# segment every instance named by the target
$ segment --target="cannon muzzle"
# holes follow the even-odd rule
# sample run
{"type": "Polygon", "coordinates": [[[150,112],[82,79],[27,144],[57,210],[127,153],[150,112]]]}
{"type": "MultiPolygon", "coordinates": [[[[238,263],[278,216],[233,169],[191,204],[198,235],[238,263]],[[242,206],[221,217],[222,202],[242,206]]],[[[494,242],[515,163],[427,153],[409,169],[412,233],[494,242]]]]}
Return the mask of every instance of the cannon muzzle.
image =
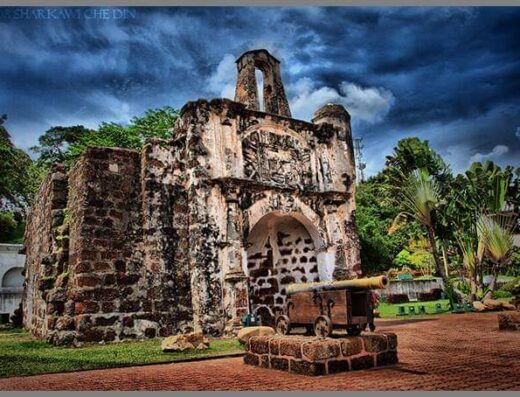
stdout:
{"type": "Polygon", "coordinates": [[[317,291],[337,290],[342,289],[356,290],[371,289],[383,289],[388,287],[389,281],[387,276],[376,276],[378,277],[363,278],[350,280],[330,281],[307,283],[298,283],[290,284],[287,289],[287,296],[298,292],[317,291]]]}

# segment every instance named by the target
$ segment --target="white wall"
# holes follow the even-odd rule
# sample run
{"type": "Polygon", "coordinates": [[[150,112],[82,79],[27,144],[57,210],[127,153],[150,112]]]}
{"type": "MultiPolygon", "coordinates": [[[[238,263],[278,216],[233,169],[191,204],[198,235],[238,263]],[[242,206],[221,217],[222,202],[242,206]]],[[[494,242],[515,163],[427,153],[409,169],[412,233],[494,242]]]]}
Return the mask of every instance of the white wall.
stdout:
{"type": "Polygon", "coordinates": [[[17,252],[23,247],[19,244],[0,244],[0,313],[7,313],[12,314],[19,304],[21,302],[23,290],[23,278],[22,273],[25,263],[25,255],[21,255],[17,252]]]}

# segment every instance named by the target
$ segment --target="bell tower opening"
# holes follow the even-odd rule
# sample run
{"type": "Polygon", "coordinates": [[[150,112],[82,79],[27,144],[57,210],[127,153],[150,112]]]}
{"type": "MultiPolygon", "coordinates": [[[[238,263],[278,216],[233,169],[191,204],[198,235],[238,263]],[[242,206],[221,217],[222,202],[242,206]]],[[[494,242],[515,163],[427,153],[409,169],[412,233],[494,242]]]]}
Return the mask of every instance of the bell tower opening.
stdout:
{"type": "Polygon", "coordinates": [[[238,74],[235,95],[235,101],[242,103],[249,109],[278,115],[291,118],[291,114],[281,77],[280,66],[280,62],[265,49],[249,51],[241,55],[236,61],[238,74]],[[262,85],[258,84],[258,76],[257,69],[262,73],[262,85]]]}

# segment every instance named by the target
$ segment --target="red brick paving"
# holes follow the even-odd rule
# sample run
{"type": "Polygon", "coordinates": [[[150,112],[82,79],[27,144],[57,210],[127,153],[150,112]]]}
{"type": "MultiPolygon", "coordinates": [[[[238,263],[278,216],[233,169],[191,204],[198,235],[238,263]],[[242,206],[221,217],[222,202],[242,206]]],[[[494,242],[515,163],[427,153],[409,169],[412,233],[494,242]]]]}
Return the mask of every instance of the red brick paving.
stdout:
{"type": "Polygon", "coordinates": [[[197,362],[134,367],[0,379],[0,390],[415,390],[520,390],[520,332],[498,331],[497,313],[481,314],[451,314],[423,320],[383,320],[379,322],[378,330],[394,331],[399,336],[399,365],[391,367],[351,372],[320,377],[309,377],[244,365],[241,358],[228,358],[197,362]]]}

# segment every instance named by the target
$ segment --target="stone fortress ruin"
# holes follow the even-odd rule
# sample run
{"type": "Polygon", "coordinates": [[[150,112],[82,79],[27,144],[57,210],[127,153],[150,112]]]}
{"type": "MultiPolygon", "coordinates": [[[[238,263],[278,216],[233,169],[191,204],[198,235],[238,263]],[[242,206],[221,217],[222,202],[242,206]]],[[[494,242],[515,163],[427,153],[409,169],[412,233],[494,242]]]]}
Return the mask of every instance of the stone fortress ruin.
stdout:
{"type": "Polygon", "coordinates": [[[349,113],[342,106],[328,104],[317,110],[311,122],[292,119],[281,78],[280,62],[264,49],[245,52],[237,61],[238,75],[235,100],[219,99],[189,102],[182,108],[170,141],[149,140],[140,151],[117,148],[89,148],[68,174],[57,164],[44,182],[29,218],[24,242],[26,257],[23,307],[25,328],[54,344],[163,336],[194,329],[213,335],[229,334],[240,328],[241,318],[247,311],[259,314],[265,324],[271,324],[284,305],[286,288],[289,283],[357,278],[361,273],[358,240],[355,223],[355,169],[349,113]],[[255,72],[258,68],[263,74],[263,112],[260,107],[255,72]]]}

